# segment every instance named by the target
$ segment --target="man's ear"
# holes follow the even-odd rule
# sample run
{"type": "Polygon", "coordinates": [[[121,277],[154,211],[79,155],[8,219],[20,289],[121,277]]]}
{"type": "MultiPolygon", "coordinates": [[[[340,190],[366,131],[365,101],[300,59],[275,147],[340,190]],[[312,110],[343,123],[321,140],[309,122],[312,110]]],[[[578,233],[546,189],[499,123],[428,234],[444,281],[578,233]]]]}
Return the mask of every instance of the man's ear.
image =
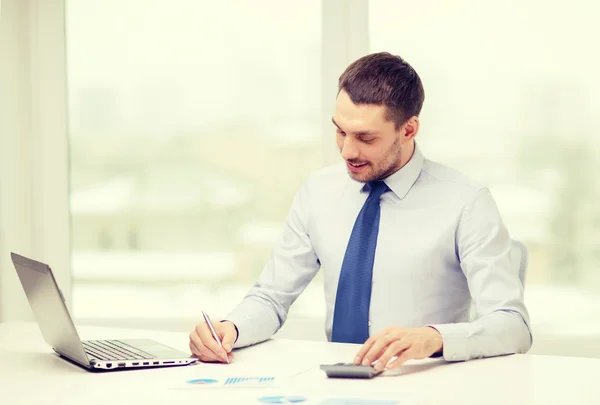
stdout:
{"type": "Polygon", "coordinates": [[[417,134],[419,129],[420,122],[417,116],[413,116],[410,118],[403,124],[402,129],[404,132],[403,137],[403,141],[409,141],[413,139],[417,134]]]}

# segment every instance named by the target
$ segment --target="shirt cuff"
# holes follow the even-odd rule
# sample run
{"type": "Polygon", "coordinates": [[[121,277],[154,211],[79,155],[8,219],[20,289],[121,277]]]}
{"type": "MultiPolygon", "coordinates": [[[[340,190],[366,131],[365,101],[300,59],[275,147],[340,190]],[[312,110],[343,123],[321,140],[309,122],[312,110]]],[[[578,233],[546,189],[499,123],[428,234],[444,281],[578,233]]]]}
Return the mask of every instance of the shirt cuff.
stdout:
{"type": "MultiPolygon", "coordinates": [[[[469,333],[468,324],[441,324],[437,325],[428,325],[426,326],[436,329],[441,334],[443,343],[443,358],[447,361],[463,361],[469,359],[468,347],[467,344],[469,333]]],[[[440,354],[431,357],[440,357],[440,354]]]]}

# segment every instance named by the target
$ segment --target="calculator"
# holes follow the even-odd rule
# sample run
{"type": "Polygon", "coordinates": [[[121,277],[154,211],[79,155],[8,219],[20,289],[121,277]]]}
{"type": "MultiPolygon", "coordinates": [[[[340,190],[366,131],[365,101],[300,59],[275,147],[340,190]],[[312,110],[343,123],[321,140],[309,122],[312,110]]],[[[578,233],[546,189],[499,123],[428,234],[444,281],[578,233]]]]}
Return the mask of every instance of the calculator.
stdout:
{"type": "Polygon", "coordinates": [[[375,376],[381,372],[376,370],[371,366],[357,365],[353,363],[335,363],[337,364],[325,365],[321,365],[320,369],[324,371],[329,378],[371,378],[375,376]]]}

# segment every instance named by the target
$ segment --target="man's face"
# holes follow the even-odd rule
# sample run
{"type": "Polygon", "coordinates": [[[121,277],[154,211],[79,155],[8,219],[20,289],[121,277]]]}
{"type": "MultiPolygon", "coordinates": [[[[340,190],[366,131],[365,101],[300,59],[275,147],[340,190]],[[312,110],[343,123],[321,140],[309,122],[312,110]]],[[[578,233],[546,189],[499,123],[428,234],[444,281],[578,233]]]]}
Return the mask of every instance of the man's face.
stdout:
{"type": "Polygon", "coordinates": [[[382,179],[397,171],[402,165],[403,149],[408,141],[404,135],[405,129],[404,125],[397,131],[394,122],[385,118],[386,107],[372,104],[354,104],[347,93],[343,89],[338,96],[333,121],[337,128],[337,142],[341,155],[346,162],[349,174],[355,181],[366,182],[382,179]]]}

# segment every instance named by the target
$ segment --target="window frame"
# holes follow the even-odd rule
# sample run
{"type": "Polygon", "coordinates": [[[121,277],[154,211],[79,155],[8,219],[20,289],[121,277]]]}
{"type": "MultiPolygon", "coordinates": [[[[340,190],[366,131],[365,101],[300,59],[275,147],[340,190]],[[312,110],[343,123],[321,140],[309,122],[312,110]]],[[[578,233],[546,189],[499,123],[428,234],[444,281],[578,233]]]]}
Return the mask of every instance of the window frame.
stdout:
{"type": "MultiPolygon", "coordinates": [[[[0,67],[0,99],[3,115],[0,124],[0,236],[0,321],[33,319],[8,254],[12,250],[50,264],[63,291],[68,308],[72,311],[72,293],[69,194],[69,143],[66,63],[67,59],[65,19],[66,0],[3,0],[0,4],[0,60],[10,62],[0,67]]],[[[333,137],[331,122],[339,75],[349,63],[369,51],[368,0],[321,0],[322,47],[321,52],[321,92],[324,165],[336,162],[339,158],[333,137]]]]}

